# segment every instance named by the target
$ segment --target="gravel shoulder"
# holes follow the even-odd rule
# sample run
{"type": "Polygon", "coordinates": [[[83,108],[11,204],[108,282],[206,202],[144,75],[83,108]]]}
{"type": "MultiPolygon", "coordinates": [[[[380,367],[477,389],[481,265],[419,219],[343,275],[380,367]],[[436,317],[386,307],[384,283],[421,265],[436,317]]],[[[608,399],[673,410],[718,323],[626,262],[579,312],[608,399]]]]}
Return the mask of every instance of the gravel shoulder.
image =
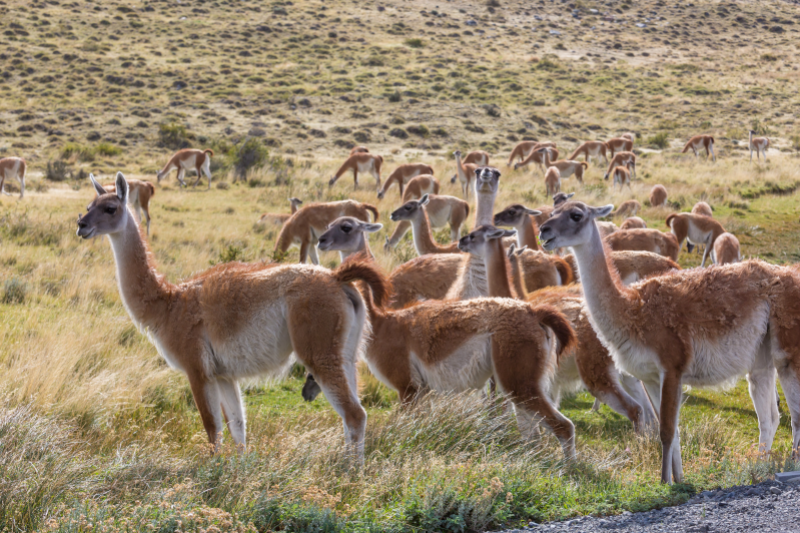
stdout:
{"type": "Polygon", "coordinates": [[[638,513],[626,512],[618,516],[602,517],[583,517],[566,521],[540,524],[530,523],[526,529],[507,530],[500,533],[511,533],[529,531],[554,533],[567,532],[579,532],[583,533],[604,532],[638,533],[647,532],[724,533],[744,532],[753,533],[790,533],[800,532],[800,482],[786,483],[768,481],[757,485],[735,487],[723,490],[707,491],[699,494],[683,505],[638,513]]]}

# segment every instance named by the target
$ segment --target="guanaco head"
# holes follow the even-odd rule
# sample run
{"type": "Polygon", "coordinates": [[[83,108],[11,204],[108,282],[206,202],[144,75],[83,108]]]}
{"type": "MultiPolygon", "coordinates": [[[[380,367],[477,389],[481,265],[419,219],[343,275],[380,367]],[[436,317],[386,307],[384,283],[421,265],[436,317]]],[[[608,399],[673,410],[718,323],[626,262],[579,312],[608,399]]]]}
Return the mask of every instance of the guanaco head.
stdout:
{"type": "Polygon", "coordinates": [[[466,252],[479,257],[486,257],[489,252],[488,244],[493,240],[516,235],[516,230],[506,230],[489,225],[484,225],[478,227],[470,233],[459,240],[458,247],[462,252],[466,252]]]}
{"type": "Polygon", "coordinates": [[[454,157],[459,158],[462,156],[462,152],[459,150],[457,150],[453,152],[454,157]]]}
{"type": "Polygon", "coordinates": [[[328,251],[335,250],[348,254],[361,251],[366,248],[365,233],[372,233],[381,229],[384,225],[377,223],[370,223],[362,221],[354,217],[340,217],[331,223],[328,228],[319,238],[317,247],[320,251],[328,251]]]}
{"type": "Polygon", "coordinates": [[[554,210],[549,220],[541,226],[539,237],[543,248],[548,251],[564,247],[573,247],[587,244],[593,237],[593,232],[598,231],[593,228],[595,219],[607,216],[613,209],[614,205],[608,205],[601,207],[592,207],[577,201],[567,201],[554,210]]]}
{"type": "Polygon", "coordinates": [[[292,197],[288,199],[292,208],[297,208],[304,203],[303,202],[302,200],[296,197],[292,197]]]}
{"type": "Polygon", "coordinates": [[[162,180],[167,174],[168,173],[162,170],[158,170],[157,173],[157,181],[159,184],[162,180]]]}
{"type": "Polygon", "coordinates": [[[429,194],[425,194],[418,200],[411,200],[402,205],[400,208],[391,213],[390,217],[392,221],[410,220],[414,219],[421,211],[425,205],[427,205],[429,201],[429,194]]]}
{"type": "Polygon", "coordinates": [[[519,248],[518,249],[516,243],[512,243],[507,250],[507,255],[509,259],[513,258],[522,254],[525,250],[529,249],[528,248],[527,244],[519,248]]]}
{"type": "Polygon", "coordinates": [[[123,174],[118,172],[116,178],[114,194],[107,192],[96,180],[91,173],[90,178],[97,195],[93,202],[88,206],[86,215],[78,216],[78,226],[77,235],[85,239],[100,235],[117,233],[123,230],[127,222],[128,212],[126,204],[129,192],[128,184],[123,174]]]}
{"type": "Polygon", "coordinates": [[[526,220],[526,215],[531,216],[537,216],[542,214],[542,212],[538,210],[530,209],[520,204],[514,204],[507,207],[502,211],[494,215],[493,221],[496,226],[503,226],[520,227],[526,220]]]}
{"type": "Polygon", "coordinates": [[[575,193],[571,193],[567,194],[562,192],[560,192],[553,196],[554,206],[557,207],[562,204],[566,202],[573,197],[575,193]]]}
{"type": "Polygon", "coordinates": [[[497,194],[499,187],[499,179],[502,173],[496,168],[487,166],[485,167],[479,167],[476,171],[476,180],[475,184],[476,192],[481,193],[486,193],[497,194]]]}

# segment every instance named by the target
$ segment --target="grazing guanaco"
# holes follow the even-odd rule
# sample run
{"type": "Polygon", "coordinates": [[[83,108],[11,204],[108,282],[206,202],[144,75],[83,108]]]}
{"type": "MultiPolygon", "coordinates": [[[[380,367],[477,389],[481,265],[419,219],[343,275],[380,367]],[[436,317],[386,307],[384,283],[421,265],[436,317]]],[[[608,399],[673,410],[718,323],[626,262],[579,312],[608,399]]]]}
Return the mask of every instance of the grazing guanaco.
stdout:
{"type": "Polygon", "coordinates": [[[577,160],[577,157],[581,154],[585,156],[585,160],[588,164],[591,156],[599,160],[602,157],[606,164],[608,164],[608,159],[607,155],[608,147],[603,141],[586,141],[577,148],[568,159],[571,160],[577,160]]]}
{"type": "Polygon", "coordinates": [[[759,154],[763,154],[765,162],[767,161],[766,152],[769,147],[770,143],[769,139],[766,137],[752,137],[757,133],[753,130],[749,130],[749,143],[748,143],[750,154],[750,163],[752,163],[752,159],[753,151],[755,151],[757,156],[757,161],[761,161],[760,160],[759,154]]]}
{"type": "Polygon", "coordinates": [[[636,175],[636,157],[634,153],[629,151],[622,151],[613,156],[610,162],[607,170],[603,177],[606,181],[613,170],[618,167],[623,167],[630,171],[632,171],[634,179],[636,175]]]}
{"type": "MultiPolygon", "coordinates": [[[[470,151],[463,159],[462,164],[472,164],[477,167],[489,165],[489,154],[484,151],[470,151]]],[[[451,178],[451,183],[455,183],[455,182],[458,177],[458,173],[451,178]]]]}
{"type": "Polygon", "coordinates": [[[381,167],[383,163],[383,156],[362,152],[358,152],[350,155],[346,161],[342,164],[335,174],[329,181],[329,186],[333,186],[338,179],[347,171],[352,170],[354,179],[354,188],[358,190],[358,173],[369,173],[375,178],[377,185],[376,187],[379,191],[381,187],[381,167]]]}
{"type": "Polygon", "coordinates": [[[378,199],[382,199],[390,188],[396,182],[399,187],[400,196],[403,197],[405,184],[410,180],[416,176],[423,175],[433,175],[433,169],[430,165],[418,163],[406,163],[398,166],[387,178],[378,194],[378,199]]]}
{"type": "Polygon", "coordinates": [[[714,242],[712,258],[715,264],[721,265],[740,262],[742,258],[741,257],[740,244],[737,238],[731,233],[725,232],[717,237],[714,242]]]}
{"type": "Polygon", "coordinates": [[[356,146],[351,149],[351,150],[349,154],[351,156],[358,153],[369,153],[369,151],[367,147],[361,146],[356,146]]]}
{"type": "Polygon", "coordinates": [[[431,175],[420,175],[413,178],[408,182],[406,190],[403,196],[403,202],[407,201],[407,199],[418,198],[425,194],[438,194],[440,189],[439,182],[431,175]]]}
{"type": "Polygon", "coordinates": [[[419,256],[428,254],[458,253],[459,249],[456,242],[443,246],[438,244],[434,239],[431,230],[431,226],[426,210],[429,199],[429,195],[425,194],[418,200],[410,200],[398,209],[391,213],[391,219],[397,222],[405,220],[411,223],[415,248],[419,256]]]}
{"type": "Polygon", "coordinates": [[[520,162],[526,160],[531,153],[542,148],[557,148],[556,143],[550,142],[522,141],[516,145],[509,156],[507,166],[511,167],[513,162],[516,160],[520,162]]]}
{"type": "Polygon", "coordinates": [[[623,216],[629,217],[630,216],[635,216],[637,212],[641,209],[641,204],[636,200],[627,200],[622,202],[619,206],[610,216],[614,217],[623,216]]]}
{"type": "Polygon", "coordinates": [[[704,215],[694,215],[690,213],[678,213],[669,215],[666,219],[666,223],[677,240],[679,249],[685,239],[687,242],[687,249],[690,253],[694,245],[701,244],[705,246],[701,267],[705,265],[706,259],[713,249],[714,241],[726,231],[721,224],[712,218],[704,215]]]}
{"type": "Polygon", "coordinates": [[[654,207],[666,205],[668,196],[666,188],[662,185],[655,185],[651,190],[649,199],[650,201],[650,205],[654,207]]]}
{"type": "MultiPolygon", "coordinates": [[[[616,152],[627,151],[632,151],[634,142],[633,143],[633,139],[626,136],[620,136],[622,137],[609,139],[606,143],[609,153],[609,155],[613,158],[616,152]]],[[[630,135],[629,133],[624,135],[630,135]]]]}
{"type": "Polygon", "coordinates": [[[681,153],[686,153],[691,149],[696,157],[699,157],[699,150],[705,149],[707,159],[710,154],[713,161],[716,161],[716,157],[714,151],[714,138],[710,135],[697,135],[690,138],[683,148],[681,153]]]}
{"type": "Polygon", "coordinates": [[[470,163],[463,163],[461,159],[461,152],[457,150],[453,153],[456,160],[456,166],[457,174],[451,179],[451,183],[455,183],[456,179],[460,180],[463,195],[465,200],[469,200],[470,193],[472,189],[475,178],[475,173],[478,167],[477,165],[470,163]]]}
{"type": "Polygon", "coordinates": [[[693,207],[691,213],[693,214],[706,216],[711,217],[713,216],[713,212],[711,206],[707,203],[703,201],[698,201],[693,207]]]}
{"type": "Polygon", "coordinates": [[[202,150],[196,149],[183,149],[176,152],[162,169],[157,172],[157,181],[160,183],[164,177],[174,170],[177,170],[177,178],[181,187],[186,187],[184,177],[187,170],[195,170],[197,177],[192,186],[195,187],[199,182],[201,178],[201,172],[206,175],[208,182],[208,189],[210,189],[211,181],[210,162],[214,155],[213,150],[209,149],[202,150]]]}
{"type": "Polygon", "coordinates": [[[625,138],[633,142],[634,140],[635,142],[635,134],[630,132],[627,132],[622,134],[621,133],[620,137],[625,138]]]}
{"type": "Polygon", "coordinates": [[[148,336],[167,363],[187,375],[194,399],[209,440],[218,452],[225,420],[235,443],[244,452],[246,445],[246,419],[239,383],[243,379],[266,374],[280,375],[291,362],[292,353],[311,371],[334,409],[343,419],[348,450],[363,461],[363,442],[367,416],[359,401],[356,377],[356,361],[364,339],[366,308],[361,296],[350,282],[362,279],[371,287],[374,299],[382,304],[386,294],[383,279],[373,266],[361,263],[349,263],[334,271],[315,266],[301,265],[226,263],[218,265],[179,284],[170,283],[156,271],[152,254],[127,203],[129,188],[123,174],[117,173],[115,193],[111,195],[90,175],[97,196],[83,216],[79,216],[77,235],[85,239],[103,235],[108,236],[116,263],[116,275],[122,301],[135,325],[148,336]]]}
{"type": "Polygon", "coordinates": [[[620,230],[637,229],[643,229],[647,228],[646,222],[638,216],[630,217],[625,219],[619,228],[620,230]]]}
{"type": "Polygon", "coordinates": [[[24,198],[25,186],[26,162],[23,158],[15,157],[7,157],[0,159],[0,192],[10,196],[10,194],[5,191],[4,185],[6,179],[16,178],[20,184],[20,199],[24,198]]]}
{"type": "Polygon", "coordinates": [[[545,174],[545,183],[548,196],[552,196],[561,191],[561,178],[560,173],[557,167],[549,167],[545,174]]]}
{"type": "MultiPolygon", "coordinates": [[[[452,196],[429,194],[429,200],[426,208],[431,228],[437,229],[449,224],[451,237],[451,241],[457,241],[460,237],[461,226],[465,223],[470,211],[469,204],[465,201],[452,196]]],[[[386,238],[384,249],[388,250],[394,248],[400,240],[411,227],[411,223],[407,221],[400,221],[391,236],[386,238]]],[[[416,197],[408,200],[420,198],[422,196],[416,197]]]]}
{"type": "Polygon", "coordinates": [[[546,168],[550,166],[550,162],[555,160],[559,157],[559,153],[557,149],[552,147],[542,147],[534,150],[522,161],[513,165],[515,170],[526,166],[531,163],[536,163],[541,170],[545,172],[546,168]]]}
{"type": "Polygon", "coordinates": [[[665,233],[655,229],[631,229],[623,231],[617,231],[603,238],[604,242],[609,246],[610,250],[617,251],[627,250],[638,251],[647,251],[661,255],[677,261],[679,249],[679,244],[675,236],[669,233],[665,233]]]}
{"type": "Polygon", "coordinates": [[[659,429],[662,446],[662,483],[681,482],[683,478],[678,422],[683,386],[717,386],[731,382],[746,373],[759,423],[759,449],[770,451],[779,420],[775,392],[776,367],[792,413],[793,453],[797,457],[800,444],[800,353],[797,340],[800,315],[800,273],[755,260],[707,269],[682,270],[649,279],[629,287],[623,286],[615,269],[610,264],[594,220],[611,212],[613,206],[591,207],[579,202],[568,202],[558,207],[539,231],[543,246],[547,250],[568,246],[573,249],[577,261],[591,324],[619,368],[643,381],[659,417],[659,429]]]}
{"type": "MultiPolygon", "coordinates": [[[[135,211],[140,223],[142,219],[142,213],[143,211],[146,219],[146,231],[148,236],[149,234],[151,219],[149,211],[149,201],[155,193],[155,188],[152,183],[145,181],[131,179],[127,181],[129,189],[128,201],[135,211]]],[[[116,184],[107,184],[102,187],[110,193],[116,194],[116,184]]]]}
{"type": "Polygon", "coordinates": [[[626,167],[622,166],[617,166],[613,171],[613,179],[612,188],[615,188],[618,183],[620,186],[620,193],[625,185],[629,186],[629,190],[631,190],[631,174],[626,167]]]}
{"type": "MultiPolygon", "coordinates": [[[[608,256],[617,270],[624,285],[628,285],[652,276],[665,274],[673,270],[679,270],[680,266],[673,260],[655,253],[644,251],[626,251],[608,251],[608,256]]],[[[564,255],[564,260],[569,264],[575,274],[577,283],[579,282],[577,264],[573,255],[564,255]]]]}
{"type": "Polygon", "coordinates": [[[378,211],[374,206],[352,200],[345,200],[336,202],[320,203],[314,203],[304,206],[288,219],[281,229],[275,243],[274,254],[279,255],[284,254],[294,245],[299,245],[300,249],[299,263],[305,263],[309,256],[313,264],[320,264],[316,249],[318,238],[327,228],[330,223],[342,216],[351,216],[369,223],[368,210],[373,213],[376,222],[379,217],[378,211]]]}
{"type": "Polygon", "coordinates": [[[299,208],[304,203],[299,198],[293,197],[289,198],[290,206],[290,214],[280,213],[264,213],[259,218],[258,223],[261,224],[271,223],[278,226],[282,226],[299,208]]]}
{"type": "Polygon", "coordinates": [[[568,178],[574,174],[577,180],[582,184],[584,172],[588,169],[588,164],[589,163],[569,160],[560,160],[549,163],[550,167],[558,168],[561,178],[568,178]]]}

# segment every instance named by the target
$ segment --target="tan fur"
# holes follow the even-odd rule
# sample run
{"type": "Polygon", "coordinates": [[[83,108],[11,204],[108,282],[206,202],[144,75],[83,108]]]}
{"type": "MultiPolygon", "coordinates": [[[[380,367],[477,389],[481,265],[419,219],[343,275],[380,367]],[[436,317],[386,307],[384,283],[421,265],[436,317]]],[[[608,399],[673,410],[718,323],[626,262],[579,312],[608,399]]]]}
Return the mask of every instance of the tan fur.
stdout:
{"type": "Polygon", "coordinates": [[[626,200],[620,204],[618,208],[611,214],[612,217],[625,216],[635,216],[641,208],[641,204],[636,200],[626,200]]]}
{"type": "Polygon", "coordinates": [[[514,164],[514,170],[518,169],[528,165],[535,162],[542,172],[545,172],[551,161],[558,159],[559,155],[559,151],[553,147],[545,146],[534,149],[522,162],[514,164]]]}
{"type": "Polygon", "coordinates": [[[24,198],[25,186],[26,162],[23,158],[15,157],[7,157],[0,159],[0,193],[8,195],[4,188],[5,179],[17,179],[20,184],[20,199],[24,198]]]}
{"type": "Polygon", "coordinates": [[[330,402],[343,419],[348,448],[362,461],[366,414],[358,401],[355,364],[363,339],[366,316],[364,302],[349,282],[362,280],[369,284],[377,300],[384,300],[386,291],[382,279],[369,264],[346,265],[333,272],[316,266],[296,265],[225,263],[218,265],[179,284],[170,283],[156,271],[151,253],[126,203],[128,184],[120,172],[116,181],[116,194],[109,194],[91,177],[98,195],[78,222],[78,235],[84,238],[108,234],[115,258],[119,288],[123,303],[135,325],[145,332],[168,363],[186,374],[209,441],[218,449],[225,420],[237,446],[244,452],[246,445],[246,418],[238,382],[242,379],[267,374],[278,375],[290,362],[292,352],[314,374],[330,402]]]}
{"type": "Polygon", "coordinates": [[[757,156],[757,160],[760,161],[760,155],[763,155],[766,163],[767,159],[766,154],[770,144],[770,140],[765,137],[753,137],[754,131],[750,129],[749,136],[749,143],[748,143],[750,154],[750,163],[752,163],[752,159],[753,151],[755,150],[757,156]]]}
{"type": "Polygon", "coordinates": [[[552,196],[561,191],[561,178],[560,173],[557,167],[549,167],[546,172],[545,177],[545,183],[547,191],[548,196],[552,196]]]}
{"type": "Polygon", "coordinates": [[[466,156],[463,161],[466,164],[473,164],[479,167],[484,166],[488,166],[489,164],[490,157],[488,153],[484,151],[470,151],[466,156]]]}
{"type": "Polygon", "coordinates": [[[438,194],[440,189],[439,182],[431,175],[420,175],[413,178],[409,181],[403,197],[403,201],[404,203],[412,199],[420,198],[425,194],[438,194]]]}
{"type": "MultiPolygon", "coordinates": [[[[632,171],[634,179],[636,175],[636,157],[634,153],[629,151],[622,151],[613,156],[604,175],[604,179],[608,179],[609,175],[618,168],[622,168],[627,171],[632,171]]],[[[630,183],[630,172],[628,174],[628,180],[630,183]]]]}
{"type": "MultiPolygon", "coordinates": [[[[462,225],[466,222],[470,211],[469,204],[465,201],[452,196],[430,194],[426,210],[431,228],[436,229],[449,225],[452,242],[459,239],[462,225]]],[[[387,238],[384,246],[385,250],[393,249],[411,227],[411,222],[404,220],[397,224],[391,236],[387,238]]],[[[421,198],[423,194],[407,198],[407,201],[421,198]]],[[[405,196],[410,196],[407,188],[405,196]]]]}
{"type": "Polygon", "coordinates": [[[614,251],[630,250],[635,251],[646,251],[658,254],[669,258],[675,261],[677,260],[679,247],[676,239],[674,235],[654,229],[632,229],[624,231],[620,230],[604,238],[604,242],[608,244],[609,248],[614,251]]]}
{"type": "Polygon", "coordinates": [[[655,185],[651,190],[649,199],[651,206],[656,207],[666,205],[667,199],[668,198],[667,191],[665,187],[661,185],[655,185]]]}
{"type": "Polygon", "coordinates": [[[715,264],[722,265],[740,262],[741,258],[740,245],[738,240],[732,233],[724,232],[715,239],[713,247],[713,259],[715,264]]]}
{"type": "Polygon", "coordinates": [[[537,210],[531,210],[520,204],[513,204],[493,216],[493,222],[495,226],[511,227],[515,228],[517,232],[517,243],[519,248],[526,246],[531,250],[541,250],[538,241],[538,228],[535,216],[539,215],[542,213],[537,210]]]}
{"type": "Polygon", "coordinates": [[[597,223],[602,238],[605,238],[610,235],[620,230],[613,222],[599,221],[597,223]]]}
{"type": "Polygon", "coordinates": [[[513,162],[517,160],[520,162],[528,158],[531,153],[541,148],[557,148],[556,143],[547,141],[548,142],[526,141],[520,141],[514,148],[509,156],[507,166],[511,167],[513,162]]]}
{"type": "MultiPolygon", "coordinates": [[[[642,380],[658,412],[662,453],[662,483],[682,482],[683,470],[677,430],[683,385],[712,386],[728,383],[747,372],[759,424],[759,442],[765,451],[770,450],[779,420],[775,399],[775,369],[789,392],[794,429],[800,429],[800,350],[787,342],[798,341],[798,333],[788,334],[787,325],[798,330],[796,271],[757,261],[750,261],[705,269],[691,269],[654,277],[626,288],[609,261],[593,220],[608,214],[614,206],[590,207],[578,202],[566,202],[540,230],[544,249],[571,246],[577,259],[592,325],[620,368],[642,380]]],[[[794,434],[794,444],[800,443],[800,435],[794,434]]]]}
{"type": "Polygon", "coordinates": [[[162,169],[157,172],[157,181],[160,183],[168,174],[174,170],[178,171],[177,178],[181,187],[185,187],[184,175],[187,170],[193,170],[197,173],[197,178],[193,184],[193,187],[197,185],[201,178],[201,172],[205,174],[208,180],[208,190],[211,185],[210,161],[214,154],[211,149],[200,150],[196,149],[183,149],[176,152],[162,169]]]}
{"type": "Polygon", "coordinates": [[[408,221],[411,223],[414,243],[418,255],[433,254],[459,253],[458,243],[454,243],[444,246],[440,245],[434,240],[426,208],[429,201],[429,197],[426,193],[420,200],[410,200],[391,214],[392,221],[408,221]]]}
{"type": "Polygon", "coordinates": [[[577,180],[581,183],[583,183],[584,172],[588,169],[588,164],[589,163],[569,160],[560,160],[549,163],[549,166],[554,167],[558,169],[562,178],[568,178],[574,174],[577,180]]]}
{"type": "Polygon", "coordinates": [[[465,200],[469,200],[475,178],[475,173],[478,167],[477,165],[469,163],[463,163],[461,157],[461,151],[455,151],[454,156],[456,160],[457,175],[451,178],[451,183],[455,183],[456,179],[461,183],[462,192],[465,200]]]}
{"type": "Polygon", "coordinates": [[[351,149],[351,150],[349,154],[351,156],[358,153],[369,153],[369,151],[367,147],[361,146],[356,146],[351,149]]]}
{"type": "MultiPolygon", "coordinates": [[[[128,202],[134,209],[140,222],[142,218],[141,212],[143,211],[146,219],[146,231],[149,236],[149,232],[151,219],[149,211],[149,202],[155,193],[155,188],[152,183],[145,181],[131,179],[127,181],[129,189],[128,202]]],[[[110,193],[116,193],[115,184],[107,184],[102,187],[110,193]]]]}
{"type": "Polygon", "coordinates": [[[639,217],[627,217],[620,226],[620,230],[637,229],[643,229],[647,228],[645,221],[639,217]]]}
{"type": "Polygon", "coordinates": [[[577,160],[578,156],[583,155],[585,156],[585,160],[588,164],[590,157],[594,157],[598,159],[602,157],[604,161],[608,164],[608,159],[607,155],[608,147],[603,141],[586,141],[579,146],[571,155],[568,159],[571,160],[577,160]]]}
{"type": "Polygon", "coordinates": [[[613,169],[613,179],[612,188],[615,188],[618,183],[620,186],[620,191],[622,191],[623,186],[627,185],[631,191],[631,175],[627,168],[619,166],[613,169]]]}
{"type": "MultiPolygon", "coordinates": [[[[645,251],[609,251],[609,256],[620,277],[624,284],[628,285],[652,276],[665,274],[673,270],[680,270],[680,266],[674,261],[661,255],[645,251]]],[[[581,281],[577,279],[578,270],[574,255],[563,256],[565,261],[569,264],[576,276],[576,282],[581,281]]]]}
{"type": "Polygon", "coordinates": [[[303,202],[297,198],[289,198],[290,206],[290,214],[280,213],[265,213],[260,216],[258,222],[260,224],[266,224],[270,223],[281,227],[298,209],[303,202]]]}
{"type": "Polygon", "coordinates": [[[709,204],[703,201],[698,201],[693,207],[691,213],[697,215],[701,215],[711,217],[713,216],[713,211],[709,204]]]}
{"type": "Polygon", "coordinates": [[[383,156],[363,152],[359,152],[350,155],[346,161],[339,168],[334,176],[329,181],[329,186],[333,186],[340,177],[348,171],[352,171],[354,179],[354,188],[358,190],[358,172],[365,172],[370,173],[375,179],[377,184],[376,186],[379,191],[381,187],[381,167],[383,163],[383,156]]]}
{"type": "Polygon", "coordinates": [[[710,135],[697,135],[690,138],[683,148],[681,153],[686,153],[691,149],[697,158],[699,154],[699,150],[705,149],[707,158],[711,154],[713,161],[716,161],[716,156],[714,152],[714,138],[710,135]]]}
{"type": "Polygon", "coordinates": [[[394,183],[398,184],[400,195],[403,198],[404,189],[405,185],[414,177],[422,175],[433,176],[433,169],[429,164],[413,163],[406,163],[398,166],[387,178],[382,188],[378,193],[378,198],[382,199],[394,183]]]}
{"type": "Polygon", "coordinates": [[[616,152],[621,152],[626,151],[631,152],[633,149],[633,139],[626,137],[622,137],[618,138],[613,138],[606,141],[606,145],[609,151],[609,155],[613,158],[616,152]]]}
{"type": "Polygon", "coordinates": [[[378,220],[378,210],[373,206],[352,200],[323,203],[314,203],[304,206],[288,219],[282,228],[275,243],[274,252],[284,255],[292,245],[300,245],[300,263],[305,263],[309,254],[313,264],[320,264],[315,248],[319,237],[335,219],[345,216],[351,216],[363,221],[369,222],[368,210],[372,212],[375,220],[378,220]]]}
{"type": "Polygon", "coordinates": [[[701,266],[704,266],[706,259],[713,249],[714,241],[726,231],[721,224],[712,218],[704,215],[696,215],[689,213],[679,213],[669,215],[666,220],[667,226],[671,228],[672,234],[676,237],[679,247],[682,245],[683,241],[687,239],[691,244],[696,245],[701,244],[705,245],[705,250],[701,266]]]}

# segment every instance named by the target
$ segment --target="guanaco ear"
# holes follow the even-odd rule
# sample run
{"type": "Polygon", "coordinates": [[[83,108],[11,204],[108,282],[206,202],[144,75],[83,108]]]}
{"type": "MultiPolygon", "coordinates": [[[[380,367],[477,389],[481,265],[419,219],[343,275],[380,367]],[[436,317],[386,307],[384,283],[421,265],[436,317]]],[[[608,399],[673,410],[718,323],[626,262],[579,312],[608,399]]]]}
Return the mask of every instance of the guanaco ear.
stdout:
{"type": "MultiPolygon", "coordinates": [[[[379,223],[363,223],[359,226],[364,232],[371,233],[376,232],[382,229],[383,225],[379,223]]],[[[387,241],[388,243],[388,238],[387,241]]]]}
{"type": "Polygon", "coordinates": [[[574,192],[567,194],[567,199],[568,199],[572,198],[575,194],[574,192]]]}
{"type": "Polygon", "coordinates": [[[608,216],[612,212],[614,208],[614,204],[610,204],[605,206],[591,208],[591,214],[593,218],[602,218],[608,216]]]}
{"type": "Polygon", "coordinates": [[[524,245],[517,251],[517,255],[521,255],[524,251],[528,249],[528,245],[524,245]]]}
{"type": "Polygon", "coordinates": [[[89,178],[95,189],[98,196],[103,195],[108,193],[96,180],[92,173],[90,173],[89,178]]]}
{"type": "Polygon", "coordinates": [[[496,228],[486,233],[486,240],[491,240],[506,237],[513,236],[517,234],[515,229],[508,230],[500,228],[496,228]]]}
{"type": "Polygon", "coordinates": [[[422,206],[428,204],[429,200],[429,194],[426,193],[426,194],[422,196],[418,202],[420,206],[422,206]]]}
{"type": "Polygon", "coordinates": [[[507,251],[507,256],[510,258],[514,256],[514,253],[516,249],[516,243],[512,243],[509,247],[507,251]]]}
{"type": "Polygon", "coordinates": [[[526,208],[524,208],[524,212],[532,216],[537,216],[542,214],[542,212],[538,210],[526,208]]]}
{"type": "Polygon", "coordinates": [[[116,193],[121,202],[126,203],[128,197],[129,191],[128,184],[123,174],[119,171],[117,172],[115,185],[116,189],[116,193]]]}

